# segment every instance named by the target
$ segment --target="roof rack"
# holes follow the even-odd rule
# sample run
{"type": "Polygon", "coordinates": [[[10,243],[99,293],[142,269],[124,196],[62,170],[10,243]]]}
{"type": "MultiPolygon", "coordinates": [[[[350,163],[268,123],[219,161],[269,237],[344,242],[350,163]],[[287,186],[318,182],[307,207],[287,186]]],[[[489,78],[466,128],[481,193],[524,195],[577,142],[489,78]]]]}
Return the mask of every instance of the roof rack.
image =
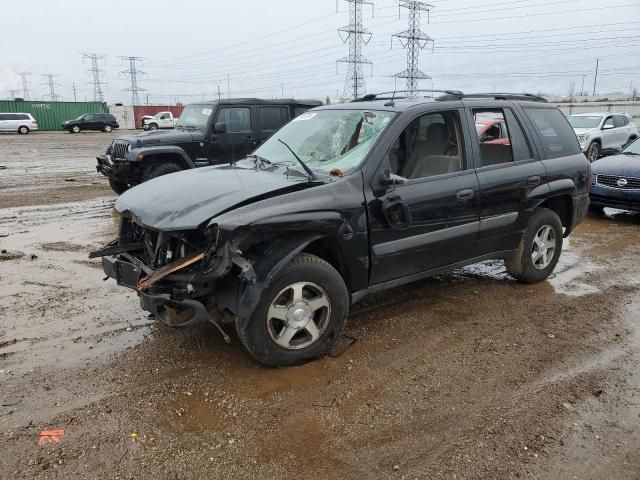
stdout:
{"type": "Polygon", "coordinates": [[[498,100],[507,100],[530,101],[534,102],[547,103],[546,99],[540,96],[527,93],[482,93],[464,94],[460,92],[459,94],[448,94],[437,98],[436,101],[446,101],[468,99],[486,99],[486,98],[498,100]]]}
{"type": "MultiPolygon", "coordinates": [[[[409,93],[411,90],[393,90],[395,91],[390,91],[368,94],[367,94],[362,97],[357,98],[351,101],[354,102],[360,102],[376,100],[391,100],[408,98],[408,96],[397,95],[400,93],[409,93]]],[[[463,95],[463,93],[459,91],[455,90],[441,90],[423,89],[412,91],[415,92],[442,93],[448,95],[463,95]]]]}

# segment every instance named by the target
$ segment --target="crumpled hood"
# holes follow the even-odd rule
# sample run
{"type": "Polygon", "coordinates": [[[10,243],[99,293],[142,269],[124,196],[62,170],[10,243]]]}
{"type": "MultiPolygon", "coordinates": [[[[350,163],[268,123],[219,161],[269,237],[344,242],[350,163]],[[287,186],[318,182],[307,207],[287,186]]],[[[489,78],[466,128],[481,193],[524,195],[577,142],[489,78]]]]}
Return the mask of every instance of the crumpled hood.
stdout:
{"type": "Polygon", "coordinates": [[[613,156],[605,157],[592,163],[592,174],[612,175],[627,177],[633,177],[640,178],[640,156],[627,155],[623,154],[619,154],[613,156]]]}
{"type": "Polygon", "coordinates": [[[205,135],[199,130],[193,130],[189,131],[185,130],[169,130],[165,131],[159,130],[150,131],[133,135],[123,135],[116,138],[115,140],[131,143],[135,147],[143,146],[166,145],[171,145],[188,142],[195,140],[201,140],[205,135]]]}
{"type": "Polygon", "coordinates": [[[194,229],[204,222],[224,211],[242,202],[249,201],[256,197],[289,189],[307,181],[298,177],[288,177],[281,172],[269,172],[235,166],[218,166],[193,169],[159,177],[132,188],[120,196],[116,202],[115,207],[118,212],[125,214],[129,213],[138,223],[153,229],[164,230],[187,230],[194,229]]]}

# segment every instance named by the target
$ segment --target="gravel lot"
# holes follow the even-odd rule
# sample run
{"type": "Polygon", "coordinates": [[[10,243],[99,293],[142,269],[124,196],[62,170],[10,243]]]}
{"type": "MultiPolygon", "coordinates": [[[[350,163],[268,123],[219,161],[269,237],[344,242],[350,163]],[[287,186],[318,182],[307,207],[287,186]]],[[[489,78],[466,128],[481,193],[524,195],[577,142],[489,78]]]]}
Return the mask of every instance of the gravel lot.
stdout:
{"type": "Polygon", "coordinates": [[[111,212],[114,198],[104,177],[95,172],[95,155],[103,152],[112,135],[93,133],[73,135],[58,132],[0,136],[0,423],[0,478],[189,479],[193,478],[462,479],[524,478],[639,479],[640,469],[640,215],[608,210],[604,216],[590,216],[568,240],[555,274],[549,281],[532,286],[517,283],[505,273],[501,262],[488,262],[370,297],[352,308],[345,334],[358,340],[324,359],[292,369],[266,369],[248,358],[237,339],[226,345],[212,326],[174,332],[149,320],[141,312],[134,294],[103,279],[98,261],[89,261],[86,253],[112,239],[115,228],[111,212]],[[37,445],[41,430],[65,429],[59,444],[37,445]]]}

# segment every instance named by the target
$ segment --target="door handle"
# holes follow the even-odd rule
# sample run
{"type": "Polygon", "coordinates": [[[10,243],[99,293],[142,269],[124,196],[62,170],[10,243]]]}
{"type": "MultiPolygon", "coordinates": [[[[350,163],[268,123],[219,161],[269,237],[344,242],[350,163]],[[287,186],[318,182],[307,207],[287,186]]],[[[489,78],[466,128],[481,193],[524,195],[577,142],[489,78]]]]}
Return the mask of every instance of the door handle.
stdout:
{"type": "Polygon", "coordinates": [[[471,189],[465,189],[458,191],[456,194],[456,198],[460,201],[466,201],[471,200],[474,196],[474,191],[471,189]]]}
{"type": "Polygon", "coordinates": [[[532,176],[527,179],[527,183],[532,186],[536,186],[540,184],[541,182],[541,177],[536,175],[534,176],[532,176]]]}

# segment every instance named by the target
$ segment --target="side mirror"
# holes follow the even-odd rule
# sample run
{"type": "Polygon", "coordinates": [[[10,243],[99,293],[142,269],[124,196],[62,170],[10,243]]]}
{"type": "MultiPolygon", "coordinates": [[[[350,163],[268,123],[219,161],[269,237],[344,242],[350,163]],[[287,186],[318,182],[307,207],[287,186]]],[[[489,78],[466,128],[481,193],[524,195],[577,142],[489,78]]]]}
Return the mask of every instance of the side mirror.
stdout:
{"type": "Polygon", "coordinates": [[[387,185],[389,186],[393,185],[397,185],[405,183],[406,178],[391,173],[389,169],[384,169],[382,177],[379,182],[383,185],[387,185]]]}
{"type": "Polygon", "coordinates": [[[215,124],[214,125],[214,133],[226,133],[227,129],[227,124],[225,123],[217,123],[215,124]]]}
{"type": "Polygon", "coordinates": [[[605,124],[604,126],[603,124],[602,130],[606,130],[613,129],[614,127],[614,125],[609,124],[605,124]]]}

